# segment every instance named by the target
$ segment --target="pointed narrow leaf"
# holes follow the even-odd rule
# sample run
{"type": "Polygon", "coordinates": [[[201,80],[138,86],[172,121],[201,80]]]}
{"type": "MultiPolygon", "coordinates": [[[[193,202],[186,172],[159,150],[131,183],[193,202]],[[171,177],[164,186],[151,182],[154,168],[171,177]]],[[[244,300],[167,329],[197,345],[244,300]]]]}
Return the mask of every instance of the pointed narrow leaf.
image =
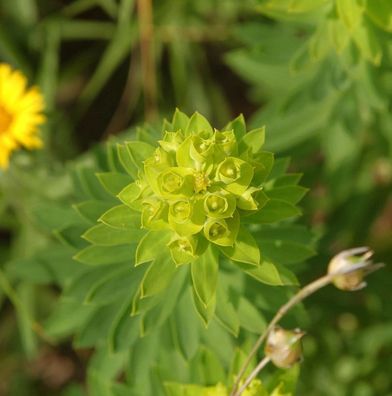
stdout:
{"type": "Polygon", "coordinates": [[[142,236],[144,235],[145,231],[140,229],[139,230],[135,229],[127,230],[110,227],[104,224],[99,224],[94,226],[85,232],[82,237],[86,240],[95,245],[106,246],[112,246],[117,245],[130,244],[139,241],[142,236]]]}
{"type": "Polygon", "coordinates": [[[90,246],[81,251],[75,255],[74,259],[82,263],[92,265],[100,265],[117,263],[130,262],[130,266],[133,261],[135,252],[135,247],[132,245],[121,245],[119,246],[90,246]]]}
{"type": "Polygon", "coordinates": [[[139,230],[141,226],[140,217],[140,213],[134,211],[125,205],[120,205],[113,207],[104,213],[102,215],[99,219],[99,221],[111,227],[120,229],[125,230],[134,229],[139,230]]]}
{"type": "Polygon", "coordinates": [[[213,130],[206,118],[196,111],[191,117],[188,124],[185,132],[187,133],[194,132],[192,133],[202,132],[213,133],[213,130]]]}
{"type": "Polygon", "coordinates": [[[255,129],[245,134],[242,140],[242,144],[243,142],[247,148],[248,147],[253,153],[257,153],[262,147],[264,145],[265,139],[265,127],[255,129]]]}
{"type": "Polygon", "coordinates": [[[112,172],[105,173],[97,173],[96,175],[99,180],[106,191],[115,196],[126,186],[130,184],[134,180],[130,176],[125,174],[112,172]]]}
{"type": "Polygon", "coordinates": [[[216,294],[219,267],[218,254],[211,246],[201,256],[191,263],[191,271],[193,287],[201,302],[207,307],[216,294]]]}
{"type": "Polygon", "coordinates": [[[290,203],[281,200],[271,199],[265,205],[259,212],[248,217],[244,218],[244,222],[263,223],[271,223],[287,219],[301,215],[301,211],[295,206],[290,203]]]}
{"type": "Polygon", "coordinates": [[[241,227],[236,240],[233,247],[220,247],[220,251],[231,260],[245,263],[253,265],[260,265],[260,251],[255,240],[246,228],[241,227]]]}
{"type": "Polygon", "coordinates": [[[218,321],[229,331],[236,337],[238,336],[240,324],[239,318],[237,313],[233,305],[229,300],[229,297],[226,292],[222,286],[218,285],[216,313],[215,314],[218,321]]]}
{"type": "Polygon", "coordinates": [[[137,179],[138,175],[138,168],[135,164],[132,158],[130,153],[127,148],[124,144],[118,144],[117,146],[118,156],[121,163],[123,167],[130,176],[135,180],[137,179]]]}
{"type": "Polygon", "coordinates": [[[167,245],[170,239],[170,233],[163,231],[150,231],[141,239],[137,247],[136,252],[135,265],[137,266],[143,263],[151,261],[155,259],[159,255],[166,251],[169,255],[169,251],[167,245]]]}
{"type": "Polygon", "coordinates": [[[215,294],[206,307],[203,302],[200,300],[193,287],[192,289],[193,301],[197,312],[202,320],[206,328],[207,328],[214,315],[216,307],[216,298],[215,294]]]}
{"type": "Polygon", "coordinates": [[[152,296],[159,293],[168,287],[176,271],[175,265],[170,256],[166,254],[158,256],[150,266],[146,272],[144,277],[141,283],[141,298],[152,296]]]}

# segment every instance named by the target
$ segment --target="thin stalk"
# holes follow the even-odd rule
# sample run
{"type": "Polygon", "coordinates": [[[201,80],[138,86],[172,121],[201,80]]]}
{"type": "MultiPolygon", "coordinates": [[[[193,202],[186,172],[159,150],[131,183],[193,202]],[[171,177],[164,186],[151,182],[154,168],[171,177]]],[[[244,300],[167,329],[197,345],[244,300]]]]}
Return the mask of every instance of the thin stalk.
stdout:
{"type": "Polygon", "coordinates": [[[137,3],[140,32],[140,41],[141,59],[142,73],[144,92],[145,114],[148,121],[154,120],[157,115],[157,99],[156,76],[154,57],[153,38],[154,33],[153,20],[153,9],[152,0],[138,0],[137,3]]]}
{"type": "MultiPolygon", "coordinates": [[[[230,396],[240,396],[243,390],[243,387],[238,391],[239,384],[248,366],[269,333],[275,326],[287,313],[292,308],[312,294],[329,284],[336,276],[350,273],[362,269],[366,269],[366,272],[369,273],[381,267],[383,264],[376,264],[369,267],[369,263],[361,262],[343,270],[327,274],[315,280],[301,289],[285,304],[280,308],[267,327],[257,340],[242,366],[239,372],[236,380],[231,391],[230,396]]],[[[249,376],[245,382],[245,384],[248,380],[249,376]]]]}
{"type": "Polygon", "coordinates": [[[246,379],[243,385],[242,385],[237,393],[239,395],[241,395],[246,389],[253,380],[258,374],[270,361],[270,357],[266,356],[259,362],[259,363],[256,367],[246,379]]]}
{"type": "Polygon", "coordinates": [[[11,302],[20,315],[26,317],[33,331],[43,340],[50,345],[54,344],[50,337],[48,337],[41,325],[32,318],[30,314],[25,308],[17,293],[14,289],[6,276],[0,268],[0,287],[4,293],[11,302]]]}

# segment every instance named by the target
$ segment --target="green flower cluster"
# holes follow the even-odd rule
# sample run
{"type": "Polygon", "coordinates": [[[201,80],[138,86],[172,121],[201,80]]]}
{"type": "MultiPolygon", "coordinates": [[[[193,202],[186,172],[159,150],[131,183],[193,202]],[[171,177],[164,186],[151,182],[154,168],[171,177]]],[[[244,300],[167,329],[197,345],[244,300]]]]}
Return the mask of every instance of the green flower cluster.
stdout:
{"type": "MultiPolygon", "coordinates": [[[[259,210],[267,202],[258,177],[265,169],[258,154],[264,140],[264,129],[257,129],[241,136],[231,124],[222,130],[213,129],[206,119],[196,112],[190,119],[179,127],[180,120],[173,120],[172,129],[164,131],[158,147],[143,162],[143,167],[139,174],[139,178],[133,185],[134,193],[132,206],[141,211],[141,224],[143,228],[155,231],[168,230],[170,234],[168,245],[174,262],[178,265],[188,263],[205,252],[209,243],[223,247],[233,247],[240,228],[241,217],[259,210]]],[[[179,111],[176,117],[181,117],[179,111]]]]}

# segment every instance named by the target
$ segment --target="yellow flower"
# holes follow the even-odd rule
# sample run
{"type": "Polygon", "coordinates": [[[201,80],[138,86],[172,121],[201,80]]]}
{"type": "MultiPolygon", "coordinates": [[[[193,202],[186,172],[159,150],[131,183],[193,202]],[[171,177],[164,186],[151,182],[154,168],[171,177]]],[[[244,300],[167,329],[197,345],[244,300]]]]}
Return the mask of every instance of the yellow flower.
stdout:
{"type": "Polygon", "coordinates": [[[43,143],[38,134],[38,127],[46,120],[43,114],[44,104],[42,95],[37,87],[27,88],[27,78],[20,72],[13,70],[9,65],[0,63],[0,168],[6,168],[9,162],[9,158],[12,152],[22,147],[29,149],[36,149],[41,147],[43,143]]]}

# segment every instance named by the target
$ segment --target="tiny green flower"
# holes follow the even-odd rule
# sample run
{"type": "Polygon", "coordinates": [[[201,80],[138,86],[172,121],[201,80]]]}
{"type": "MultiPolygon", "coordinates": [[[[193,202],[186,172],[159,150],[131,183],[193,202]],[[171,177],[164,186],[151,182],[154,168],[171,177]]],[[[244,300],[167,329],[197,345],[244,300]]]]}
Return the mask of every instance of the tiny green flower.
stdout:
{"type": "Polygon", "coordinates": [[[233,246],[236,239],[238,233],[240,220],[238,212],[234,212],[233,218],[221,219],[208,219],[204,227],[204,234],[207,240],[215,244],[222,246],[233,246]]]}
{"type": "Polygon", "coordinates": [[[193,237],[174,237],[169,243],[168,245],[170,249],[173,260],[177,266],[188,263],[193,260],[196,256],[197,243],[197,239],[193,237]]]}
{"type": "Polygon", "coordinates": [[[216,176],[218,180],[224,183],[224,189],[236,195],[240,195],[247,190],[251,182],[254,175],[254,171],[253,166],[241,159],[233,157],[228,157],[218,165],[217,172],[216,176]]]}
{"type": "Polygon", "coordinates": [[[236,206],[236,201],[234,196],[222,190],[222,191],[207,193],[204,199],[204,208],[205,212],[209,217],[214,218],[223,218],[232,217],[236,206]]]}

